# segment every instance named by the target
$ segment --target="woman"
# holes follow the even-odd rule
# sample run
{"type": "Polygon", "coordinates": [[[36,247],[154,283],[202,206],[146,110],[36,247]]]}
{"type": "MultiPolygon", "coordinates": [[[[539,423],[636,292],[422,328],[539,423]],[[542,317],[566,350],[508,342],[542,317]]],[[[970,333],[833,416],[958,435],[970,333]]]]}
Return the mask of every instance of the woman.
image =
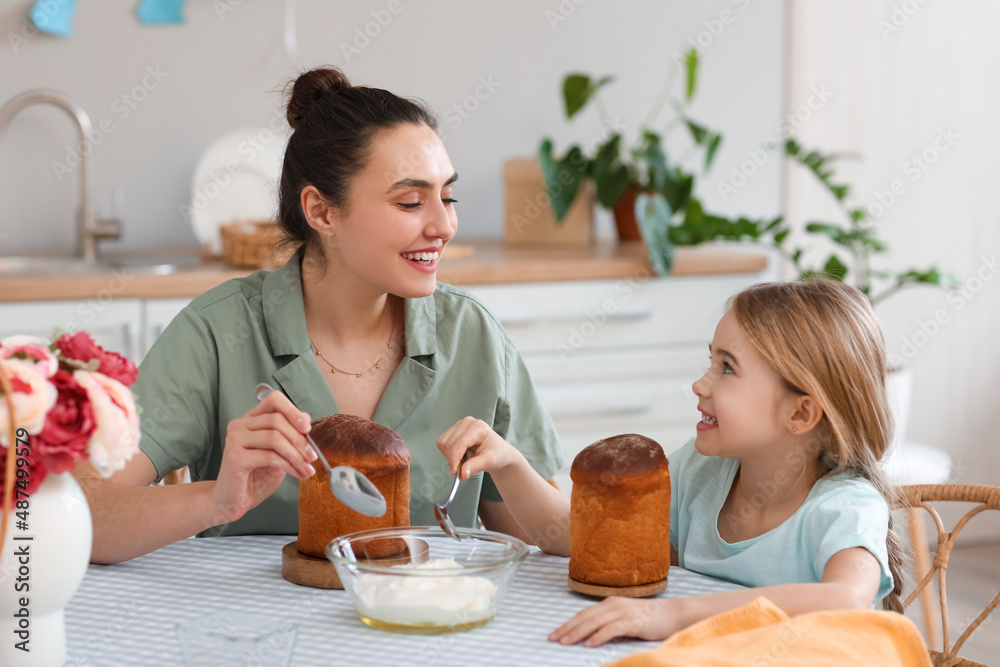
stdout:
{"type": "Polygon", "coordinates": [[[434,524],[433,505],[446,497],[454,470],[434,445],[439,437],[462,438],[467,423],[483,421],[519,450],[508,466],[534,468],[536,476],[498,474],[499,485],[484,474],[461,486],[450,513],[458,525],[473,526],[478,512],[487,527],[522,536],[544,547],[566,527],[517,525],[509,508],[566,503],[561,493],[544,483],[564,462],[554,427],[540,402],[521,359],[498,323],[471,295],[435,281],[438,258],[457,229],[454,193],[457,176],[426,108],[381,89],[352,86],[338,69],[317,69],[294,81],[286,114],[293,131],[286,150],[280,188],[279,221],[296,253],[283,268],[229,281],[197,298],[171,322],[145,359],[134,390],[143,409],[142,451],[120,473],[104,481],[85,463],[76,470],[91,506],[95,531],[92,561],[113,562],[129,559],[194,534],[297,533],[297,480],[312,476],[314,455],[304,439],[311,419],[337,412],[363,416],[398,431],[411,450],[411,522],[434,524]],[[173,486],[150,486],[168,472],[189,465],[193,483],[173,486]],[[252,390],[261,381],[280,389],[257,403],[252,390]]]}

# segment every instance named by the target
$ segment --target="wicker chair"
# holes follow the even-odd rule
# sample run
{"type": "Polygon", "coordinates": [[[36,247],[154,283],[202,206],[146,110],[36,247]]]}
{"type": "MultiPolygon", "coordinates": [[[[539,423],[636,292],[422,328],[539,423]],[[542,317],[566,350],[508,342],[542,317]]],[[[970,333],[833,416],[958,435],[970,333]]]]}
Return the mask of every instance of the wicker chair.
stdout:
{"type": "Polygon", "coordinates": [[[934,574],[938,573],[938,595],[940,603],[943,640],[942,651],[930,650],[930,657],[936,667],[986,667],[981,664],[958,656],[958,652],[969,637],[1000,604],[1000,594],[994,597],[979,616],[971,622],[952,645],[949,625],[946,580],[949,558],[958,534],[973,517],[986,510],[1000,510],[1000,487],[950,484],[916,485],[899,487],[898,508],[924,508],[934,520],[938,534],[937,547],[931,567],[904,601],[904,607],[908,607],[933,580],[934,574]],[[978,503],[961,518],[950,532],[945,532],[943,523],[937,511],[929,504],[935,502],[953,502],[978,503]]]}

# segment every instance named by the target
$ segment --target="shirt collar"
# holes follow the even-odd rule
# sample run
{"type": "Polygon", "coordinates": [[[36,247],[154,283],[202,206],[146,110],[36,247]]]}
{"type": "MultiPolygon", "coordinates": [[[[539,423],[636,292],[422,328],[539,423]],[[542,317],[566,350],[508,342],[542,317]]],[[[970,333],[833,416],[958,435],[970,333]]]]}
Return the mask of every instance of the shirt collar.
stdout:
{"type": "Polygon", "coordinates": [[[436,325],[436,309],[434,295],[426,297],[413,299],[404,299],[404,314],[407,356],[413,358],[420,356],[432,355],[436,353],[436,325]]]}
{"type": "Polygon", "coordinates": [[[282,267],[272,271],[265,277],[262,287],[262,304],[264,319],[273,354],[277,356],[286,355],[301,355],[307,353],[311,347],[305,320],[300,268],[300,253],[296,252],[282,267]]]}
{"type": "MultiPolygon", "coordinates": [[[[305,319],[300,266],[300,252],[296,252],[283,266],[270,272],[265,278],[262,287],[262,304],[264,319],[274,355],[303,355],[311,350],[305,319]]],[[[404,299],[404,308],[406,352],[409,358],[436,354],[436,309],[434,295],[426,297],[413,299],[404,299]]]]}

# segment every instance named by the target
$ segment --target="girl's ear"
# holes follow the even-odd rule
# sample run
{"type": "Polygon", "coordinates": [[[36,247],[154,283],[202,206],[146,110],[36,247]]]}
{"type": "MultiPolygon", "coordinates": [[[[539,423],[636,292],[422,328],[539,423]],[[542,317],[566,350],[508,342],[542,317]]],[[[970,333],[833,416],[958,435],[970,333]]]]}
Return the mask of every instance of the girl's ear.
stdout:
{"type": "Polygon", "coordinates": [[[810,432],[819,422],[823,415],[823,409],[814,398],[808,395],[800,395],[795,397],[793,405],[792,413],[788,421],[788,427],[791,432],[798,435],[810,432]]]}
{"type": "Polygon", "coordinates": [[[315,186],[311,185],[304,187],[300,194],[300,204],[307,223],[321,235],[331,237],[335,235],[336,223],[337,218],[335,209],[329,205],[315,186]]]}

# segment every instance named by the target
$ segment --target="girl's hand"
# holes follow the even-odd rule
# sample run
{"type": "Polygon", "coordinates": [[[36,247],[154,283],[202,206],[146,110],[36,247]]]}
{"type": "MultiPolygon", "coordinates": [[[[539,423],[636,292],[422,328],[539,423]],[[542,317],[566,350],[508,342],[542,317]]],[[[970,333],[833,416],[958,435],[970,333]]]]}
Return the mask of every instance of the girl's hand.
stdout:
{"type": "Polygon", "coordinates": [[[309,416],[297,409],[287,396],[274,390],[242,417],[229,421],[221,465],[214,491],[214,500],[222,515],[220,523],[235,521],[274,492],[287,473],[302,480],[316,473],[310,462],[316,460],[317,455],[308,445],[304,435],[311,429],[309,416]]]}
{"type": "Polygon", "coordinates": [[[597,647],[617,637],[635,637],[647,640],[664,640],[681,628],[675,626],[674,600],[654,600],[617,597],[608,597],[599,603],[580,612],[549,635],[548,640],[570,646],[586,638],[585,647],[597,647]]]}
{"type": "Polygon", "coordinates": [[[448,462],[451,473],[459,472],[461,480],[466,480],[472,475],[480,471],[490,473],[503,469],[524,456],[488,426],[484,421],[470,417],[466,417],[455,424],[439,437],[436,444],[448,462]],[[462,470],[458,471],[458,466],[468,451],[468,458],[462,465],[462,470]]]}

